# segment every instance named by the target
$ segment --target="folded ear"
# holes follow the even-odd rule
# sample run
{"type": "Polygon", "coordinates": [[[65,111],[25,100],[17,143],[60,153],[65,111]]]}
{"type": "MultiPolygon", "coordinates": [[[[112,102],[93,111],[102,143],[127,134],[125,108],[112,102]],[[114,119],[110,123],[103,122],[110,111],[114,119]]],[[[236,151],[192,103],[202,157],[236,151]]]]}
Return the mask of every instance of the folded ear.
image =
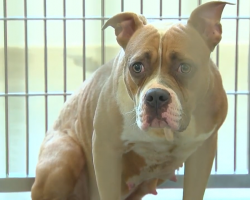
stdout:
{"type": "Polygon", "coordinates": [[[129,12],[124,12],[116,15],[109,19],[104,25],[102,29],[104,30],[106,27],[111,26],[115,29],[115,34],[117,37],[117,41],[121,47],[122,45],[123,49],[125,49],[131,37],[137,29],[138,29],[147,24],[146,18],[144,16],[129,12]]]}
{"type": "Polygon", "coordinates": [[[201,5],[198,7],[192,12],[190,17],[188,21],[188,25],[190,25],[194,27],[201,35],[205,41],[211,51],[213,51],[216,45],[220,42],[222,33],[222,27],[220,23],[222,12],[226,4],[229,4],[234,5],[234,4],[226,2],[214,1],[213,2],[209,2],[201,5]]]}

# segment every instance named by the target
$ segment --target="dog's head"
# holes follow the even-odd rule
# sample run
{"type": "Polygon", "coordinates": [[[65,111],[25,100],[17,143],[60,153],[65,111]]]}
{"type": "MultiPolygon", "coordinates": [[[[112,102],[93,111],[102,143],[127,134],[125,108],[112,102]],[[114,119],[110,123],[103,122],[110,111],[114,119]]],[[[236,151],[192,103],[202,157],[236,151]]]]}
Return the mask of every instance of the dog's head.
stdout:
{"type": "Polygon", "coordinates": [[[221,39],[222,29],[220,22],[222,11],[227,2],[210,2],[200,6],[193,11],[186,25],[180,24],[157,25],[151,24],[147,24],[146,19],[133,13],[121,13],[113,17],[107,21],[103,28],[110,26],[114,27],[118,42],[124,50],[123,65],[125,85],[130,97],[133,101],[135,105],[136,115],[136,122],[140,129],[145,130],[149,128],[163,128],[168,127],[174,131],[182,131],[186,129],[190,121],[191,115],[197,105],[203,101],[206,96],[212,81],[211,79],[210,54],[221,39]]]}

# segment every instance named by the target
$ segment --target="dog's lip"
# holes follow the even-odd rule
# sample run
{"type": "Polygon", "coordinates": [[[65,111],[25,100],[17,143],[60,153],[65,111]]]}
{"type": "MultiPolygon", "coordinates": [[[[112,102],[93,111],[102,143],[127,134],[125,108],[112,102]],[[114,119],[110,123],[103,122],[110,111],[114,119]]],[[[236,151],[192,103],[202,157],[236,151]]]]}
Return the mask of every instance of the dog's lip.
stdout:
{"type": "Polygon", "coordinates": [[[164,127],[168,126],[168,124],[165,120],[156,118],[152,120],[150,125],[152,126],[150,127],[162,128],[166,128],[164,127]]]}
{"type": "Polygon", "coordinates": [[[142,130],[148,130],[148,128],[170,128],[170,127],[165,119],[161,118],[161,119],[154,117],[156,118],[151,119],[151,120],[147,118],[147,121],[146,119],[143,123],[142,121],[142,127],[141,125],[142,130]]]}

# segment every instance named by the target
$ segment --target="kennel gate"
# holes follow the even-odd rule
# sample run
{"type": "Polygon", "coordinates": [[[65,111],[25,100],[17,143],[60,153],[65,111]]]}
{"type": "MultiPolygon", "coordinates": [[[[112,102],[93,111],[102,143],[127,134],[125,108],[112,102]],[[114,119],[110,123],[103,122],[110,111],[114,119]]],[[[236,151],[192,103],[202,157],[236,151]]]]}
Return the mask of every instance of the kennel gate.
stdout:
{"type": "MultiPolygon", "coordinates": [[[[3,150],[5,151],[5,160],[0,160],[1,164],[5,163],[4,175],[0,175],[0,192],[13,192],[30,191],[31,186],[34,181],[34,176],[30,174],[29,155],[30,148],[29,145],[29,139],[33,133],[29,130],[29,126],[31,126],[29,113],[30,109],[29,105],[31,97],[40,97],[44,98],[45,120],[44,126],[46,131],[48,128],[48,98],[52,96],[60,96],[65,101],[71,93],[67,87],[67,58],[68,49],[66,36],[67,32],[67,22],[72,21],[79,21],[82,25],[82,56],[79,61],[82,66],[82,79],[86,79],[86,70],[88,66],[86,64],[86,35],[87,23],[96,21],[100,21],[102,26],[110,16],[106,15],[105,10],[108,0],[100,0],[100,16],[90,16],[86,14],[86,9],[87,0],[82,0],[81,4],[82,15],[70,17],[66,13],[67,5],[67,0],[61,0],[63,10],[61,16],[48,16],[47,11],[48,0],[41,0],[43,8],[42,16],[37,17],[29,16],[27,9],[30,0],[22,0],[22,7],[18,8],[23,10],[23,16],[9,16],[7,12],[10,1],[2,0],[2,16],[0,16],[0,27],[2,24],[3,50],[2,54],[3,62],[3,88],[0,92],[0,98],[4,103],[4,107],[1,111],[4,115],[4,130],[5,146],[3,150]],[[23,98],[25,103],[25,128],[26,145],[25,149],[26,155],[26,167],[25,172],[21,175],[12,175],[10,168],[10,136],[9,132],[10,128],[9,117],[10,108],[9,103],[11,97],[23,98]],[[48,33],[47,31],[48,23],[51,21],[62,21],[63,33],[63,46],[62,50],[63,54],[63,89],[58,92],[52,92],[48,90],[48,33]],[[19,21],[23,22],[24,29],[24,44],[23,48],[24,54],[24,86],[25,88],[23,92],[11,91],[9,89],[10,82],[8,79],[10,70],[9,65],[10,61],[9,56],[10,49],[9,44],[9,33],[8,24],[13,21],[19,21]],[[44,79],[44,91],[30,92],[29,73],[29,42],[28,29],[30,21],[39,21],[43,23],[43,47],[44,63],[43,67],[44,79]]],[[[239,30],[239,25],[241,21],[247,21],[250,28],[250,9],[247,15],[240,15],[240,0],[237,0],[235,8],[236,12],[235,16],[231,15],[223,16],[223,20],[235,20],[235,29],[234,52],[235,60],[231,67],[234,68],[234,90],[227,90],[228,97],[233,98],[233,160],[233,173],[217,173],[219,159],[216,154],[213,168],[214,172],[211,176],[208,185],[211,188],[250,188],[250,161],[249,157],[250,151],[250,91],[249,93],[250,85],[249,75],[250,73],[250,35],[247,43],[248,59],[245,74],[248,78],[247,89],[243,90],[238,89],[239,55],[239,41],[240,37],[239,30]],[[237,113],[238,103],[238,99],[243,96],[246,97],[247,104],[245,105],[246,115],[245,123],[248,128],[247,129],[245,140],[247,146],[246,151],[246,155],[247,163],[246,172],[242,173],[237,173],[237,149],[238,145],[237,140],[237,124],[238,117],[237,113]]],[[[163,6],[166,5],[167,0],[159,0],[158,5],[158,16],[148,16],[145,11],[146,4],[150,1],[142,0],[138,1],[137,12],[144,14],[150,20],[187,20],[188,16],[183,16],[182,10],[183,6],[188,1],[182,0],[175,1],[176,8],[175,16],[164,16],[163,10],[163,6]]],[[[183,171],[178,174],[178,183],[168,182],[164,183],[161,187],[174,188],[178,188],[182,187],[183,177],[183,171]]],[[[100,31],[101,37],[101,62],[103,64],[107,60],[105,56],[106,52],[105,45],[105,31],[100,31]]],[[[220,66],[220,44],[216,49],[214,55],[215,62],[220,66]]],[[[120,9],[115,12],[126,11],[125,7],[128,0],[120,0],[120,9]]],[[[195,0],[195,7],[206,1],[195,0]]],[[[0,136],[2,141],[2,134],[0,136]]]]}

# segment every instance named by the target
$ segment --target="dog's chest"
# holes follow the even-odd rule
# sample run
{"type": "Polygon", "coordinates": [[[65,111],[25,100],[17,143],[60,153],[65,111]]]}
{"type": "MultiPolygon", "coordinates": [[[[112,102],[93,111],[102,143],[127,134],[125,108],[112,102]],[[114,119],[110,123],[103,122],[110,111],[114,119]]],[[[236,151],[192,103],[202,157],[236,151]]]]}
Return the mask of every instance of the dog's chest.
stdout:
{"type": "Polygon", "coordinates": [[[183,162],[212,134],[213,130],[207,133],[195,134],[194,126],[181,133],[176,133],[173,141],[167,141],[164,136],[163,132],[158,132],[156,135],[152,133],[148,132],[144,132],[136,128],[130,128],[124,129],[122,135],[122,139],[124,143],[126,154],[125,152],[126,158],[124,164],[126,170],[130,171],[130,173],[125,172],[124,180],[126,184],[133,185],[137,185],[146,180],[149,180],[155,178],[164,179],[162,180],[170,179],[174,176],[175,170],[182,166],[183,162]]]}
{"type": "Polygon", "coordinates": [[[123,163],[129,167],[125,168],[138,173],[128,175],[125,179],[127,180],[126,182],[135,184],[136,185],[140,183],[145,180],[148,180],[154,178],[162,178],[166,179],[171,177],[176,169],[181,166],[181,160],[176,159],[172,151],[176,148],[176,146],[168,145],[164,144],[164,142],[159,142],[151,143],[143,142],[139,143],[134,143],[126,155],[126,161],[123,163]]]}

